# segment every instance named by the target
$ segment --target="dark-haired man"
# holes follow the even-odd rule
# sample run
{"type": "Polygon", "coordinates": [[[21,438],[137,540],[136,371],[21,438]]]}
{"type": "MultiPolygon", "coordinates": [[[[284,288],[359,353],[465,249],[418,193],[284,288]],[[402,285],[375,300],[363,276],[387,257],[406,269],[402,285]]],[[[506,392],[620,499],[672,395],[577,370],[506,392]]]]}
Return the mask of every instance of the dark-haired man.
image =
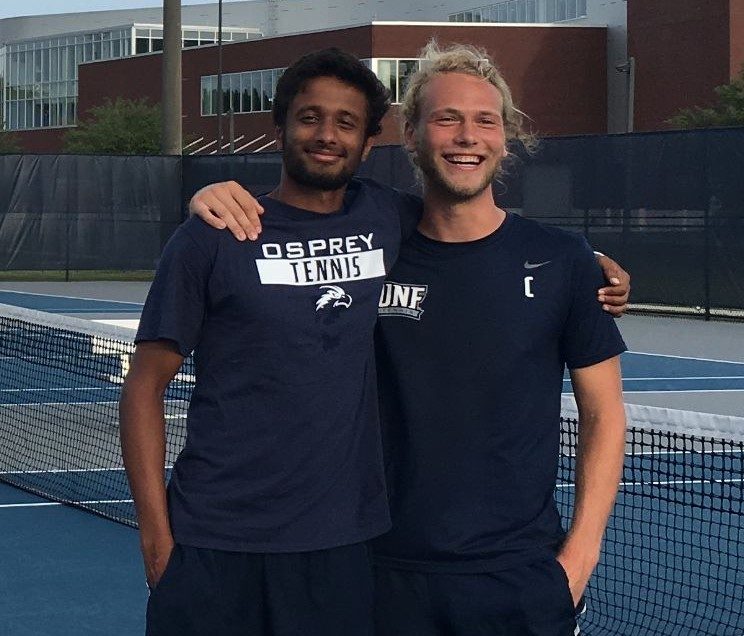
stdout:
{"type": "Polygon", "coordinates": [[[335,49],[307,55],[285,71],[278,83],[273,115],[284,156],[281,183],[259,202],[264,209],[262,242],[242,243],[194,218],[179,228],[166,247],[142,315],[134,357],[123,390],[120,407],[123,456],[139,519],[141,543],[150,594],[147,619],[148,635],[369,636],[372,632],[372,574],[365,541],[386,531],[390,526],[381,458],[372,340],[378,302],[385,274],[396,257],[401,234],[397,199],[379,185],[350,179],[368,151],[388,106],[386,91],[374,74],[355,58],[335,49]],[[188,414],[186,446],[175,464],[167,493],[163,481],[164,445],[163,392],[185,358],[194,349],[196,382],[188,414]]]}

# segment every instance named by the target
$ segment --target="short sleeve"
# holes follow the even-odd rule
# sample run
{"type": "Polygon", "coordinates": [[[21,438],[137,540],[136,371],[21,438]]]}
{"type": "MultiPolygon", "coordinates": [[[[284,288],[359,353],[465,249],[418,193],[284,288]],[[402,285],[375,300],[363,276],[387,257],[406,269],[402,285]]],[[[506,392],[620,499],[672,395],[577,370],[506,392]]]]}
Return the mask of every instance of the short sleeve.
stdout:
{"type": "Polygon", "coordinates": [[[207,290],[212,264],[207,244],[199,239],[201,233],[188,231],[203,222],[193,218],[177,229],[165,246],[143,310],[135,342],[160,340],[164,339],[173,341],[184,358],[191,353],[199,341],[207,304],[207,290]]]}
{"type": "Polygon", "coordinates": [[[570,307],[561,338],[561,349],[562,357],[568,367],[572,369],[590,366],[620,354],[627,349],[613,317],[603,310],[597,298],[597,291],[605,284],[602,272],[591,249],[585,240],[576,251],[571,274],[570,307]]]}

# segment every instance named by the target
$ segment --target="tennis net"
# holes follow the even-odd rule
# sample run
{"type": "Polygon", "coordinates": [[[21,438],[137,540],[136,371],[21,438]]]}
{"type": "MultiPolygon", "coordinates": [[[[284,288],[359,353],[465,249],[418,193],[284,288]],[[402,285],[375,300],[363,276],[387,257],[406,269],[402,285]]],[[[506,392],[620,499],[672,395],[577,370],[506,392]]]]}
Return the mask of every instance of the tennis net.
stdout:
{"type": "MultiPolygon", "coordinates": [[[[0,305],[0,480],[43,497],[82,508],[127,525],[136,526],[136,519],[120,452],[118,417],[119,393],[134,349],[133,330],[95,323],[91,321],[0,305]]],[[[193,362],[189,357],[164,396],[167,436],[165,476],[185,441],[185,418],[193,382],[193,362]]]]}
{"type": "MultiPolygon", "coordinates": [[[[597,635],[741,636],[744,632],[744,431],[741,418],[705,418],[664,409],[633,407],[630,411],[623,478],[599,565],[587,591],[587,610],[580,619],[582,634],[597,635]]],[[[133,348],[133,331],[0,305],[0,480],[52,500],[76,506],[134,527],[136,519],[120,455],[117,401],[133,348]]],[[[185,417],[193,382],[193,363],[189,358],[166,393],[167,451],[165,477],[185,440],[185,417]]],[[[570,518],[574,497],[574,469],[577,432],[575,406],[566,398],[562,422],[562,445],[556,498],[566,523],[570,518]]]]}

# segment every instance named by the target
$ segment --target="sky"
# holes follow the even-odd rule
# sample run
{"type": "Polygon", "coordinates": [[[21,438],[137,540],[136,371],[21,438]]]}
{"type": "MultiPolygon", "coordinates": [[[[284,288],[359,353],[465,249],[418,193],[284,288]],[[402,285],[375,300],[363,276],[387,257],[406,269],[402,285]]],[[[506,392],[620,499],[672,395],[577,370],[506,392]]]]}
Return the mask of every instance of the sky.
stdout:
{"type": "MultiPolygon", "coordinates": [[[[162,2],[158,0],[0,0],[0,19],[11,17],[33,15],[40,15],[56,13],[70,13],[103,10],[141,8],[162,6],[162,2]]],[[[182,0],[182,6],[200,4],[212,1],[216,3],[216,0],[182,0]]],[[[228,2],[237,0],[222,0],[228,2]]]]}

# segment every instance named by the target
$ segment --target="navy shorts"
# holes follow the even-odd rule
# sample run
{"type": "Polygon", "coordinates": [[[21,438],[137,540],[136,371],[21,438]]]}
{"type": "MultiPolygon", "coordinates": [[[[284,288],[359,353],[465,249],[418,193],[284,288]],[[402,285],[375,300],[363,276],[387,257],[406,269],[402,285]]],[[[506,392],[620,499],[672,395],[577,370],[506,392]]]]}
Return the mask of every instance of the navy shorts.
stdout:
{"type": "Polygon", "coordinates": [[[565,572],[556,559],[529,564],[503,571],[472,574],[452,574],[415,572],[379,566],[375,567],[375,612],[376,636],[575,636],[578,632],[574,606],[565,572]]]}
{"type": "Polygon", "coordinates": [[[147,608],[147,636],[373,636],[373,577],[369,553],[365,543],[305,553],[265,554],[229,552],[176,545],[160,580],[151,592],[147,608]]]}

